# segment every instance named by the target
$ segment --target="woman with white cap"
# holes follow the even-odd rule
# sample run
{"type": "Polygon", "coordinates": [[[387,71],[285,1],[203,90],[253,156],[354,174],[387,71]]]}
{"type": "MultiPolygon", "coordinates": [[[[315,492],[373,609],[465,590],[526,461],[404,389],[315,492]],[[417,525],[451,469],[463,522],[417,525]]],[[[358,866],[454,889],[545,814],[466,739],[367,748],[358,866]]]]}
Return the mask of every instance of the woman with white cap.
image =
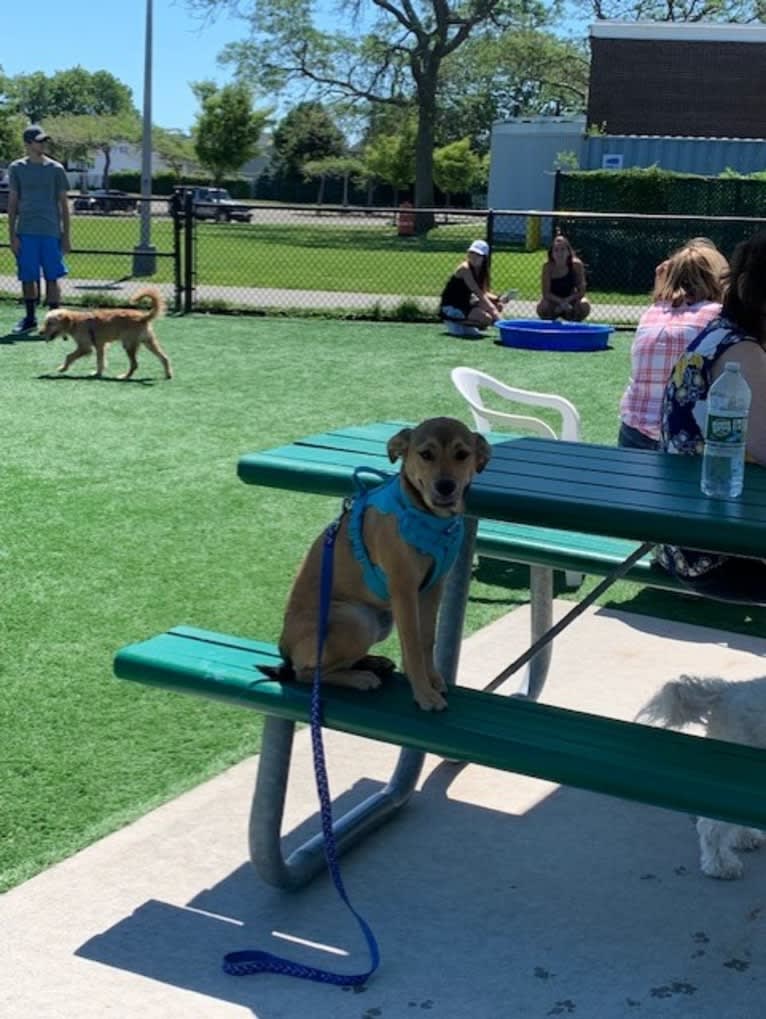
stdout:
{"type": "Polygon", "coordinates": [[[500,319],[501,304],[498,299],[490,290],[488,263],[490,248],[485,240],[474,240],[468,248],[466,256],[448,280],[441,295],[439,315],[446,323],[449,334],[470,338],[478,338],[483,335],[481,331],[500,319]]]}

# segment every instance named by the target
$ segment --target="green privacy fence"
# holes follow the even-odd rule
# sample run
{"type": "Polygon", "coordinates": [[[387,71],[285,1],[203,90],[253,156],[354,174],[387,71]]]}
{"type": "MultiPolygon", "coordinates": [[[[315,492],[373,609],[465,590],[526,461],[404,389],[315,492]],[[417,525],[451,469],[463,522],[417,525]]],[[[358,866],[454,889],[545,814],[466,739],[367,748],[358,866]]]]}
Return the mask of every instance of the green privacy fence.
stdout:
{"type": "Polygon", "coordinates": [[[715,177],[681,174],[651,168],[622,171],[559,172],[556,177],[555,204],[558,210],[577,210],[558,214],[557,225],[570,239],[577,250],[586,253],[590,287],[609,290],[617,288],[628,294],[646,292],[656,264],[683,241],[695,236],[708,236],[728,258],[736,245],[766,224],[766,181],[758,178],[715,177]]]}

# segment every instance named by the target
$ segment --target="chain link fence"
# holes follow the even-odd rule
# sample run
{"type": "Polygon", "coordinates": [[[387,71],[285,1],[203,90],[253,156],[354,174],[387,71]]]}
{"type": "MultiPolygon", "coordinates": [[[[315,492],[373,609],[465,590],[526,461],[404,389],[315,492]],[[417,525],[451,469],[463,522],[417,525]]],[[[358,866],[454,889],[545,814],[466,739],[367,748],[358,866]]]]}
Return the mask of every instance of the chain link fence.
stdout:
{"type": "MultiPolygon", "coordinates": [[[[100,190],[70,196],[70,214],[72,251],[64,257],[69,274],[62,282],[62,297],[68,302],[95,306],[122,303],[136,291],[146,285],[158,285],[172,310],[181,310],[182,241],[179,221],[170,215],[167,198],[142,199],[122,192],[100,190]],[[145,228],[149,234],[151,247],[148,257],[139,247],[145,228]],[[137,273],[151,272],[144,278],[137,273]]],[[[20,284],[17,280],[15,258],[8,242],[7,215],[0,216],[0,296],[20,299],[20,284]]]]}
{"type": "MultiPolygon", "coordinates": [[[[597,213],[441,209],[415,210],[410,207],[318,206],[237,202],[237,221],[224,204],[213,210],[196,208],[190,191],[179,197],[97,205],[72,209],[72,252],[67,258],[69,274],[62,287],[65,300],[92,304],[121,302],[147,283],[161,287],[171,309],[179,311],[232,311],[271,315],[320,315],[436,322],[440,290],[474,238],[486,238],[492,246],[491,279],[495,293],[510,293],[506,318],[534,318],[548,244],[558,228],[568,237],[585,264],[593,321],[631,327],[648,303],[656,264],[688,237],[703,235],[713,238],[728,257],[736,243],[765,225],[765,219],[597,213]],[[150,274],[138,277],[136,252],[148,220],[152,250],[150,274]],[[417,233],[418,218],[434,226],[425,233],[417,233]]],[[[5,296],[20,297],[13,256],[7,243],[0,244],[0,290],[5,296]]]]}

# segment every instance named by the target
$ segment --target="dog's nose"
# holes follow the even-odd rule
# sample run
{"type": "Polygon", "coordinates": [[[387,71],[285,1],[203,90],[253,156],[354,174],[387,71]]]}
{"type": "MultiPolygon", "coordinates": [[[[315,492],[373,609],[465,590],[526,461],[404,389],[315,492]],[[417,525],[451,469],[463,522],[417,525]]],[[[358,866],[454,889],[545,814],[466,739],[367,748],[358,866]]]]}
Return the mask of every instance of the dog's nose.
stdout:
{"type": "Polygon", "coordinates": [[[440,496],[445,497],[451,496],[455,491],[457,487],[456,482],[451,479],[443,479],[438,480],[435,484],[436,491],[440,496]]]}

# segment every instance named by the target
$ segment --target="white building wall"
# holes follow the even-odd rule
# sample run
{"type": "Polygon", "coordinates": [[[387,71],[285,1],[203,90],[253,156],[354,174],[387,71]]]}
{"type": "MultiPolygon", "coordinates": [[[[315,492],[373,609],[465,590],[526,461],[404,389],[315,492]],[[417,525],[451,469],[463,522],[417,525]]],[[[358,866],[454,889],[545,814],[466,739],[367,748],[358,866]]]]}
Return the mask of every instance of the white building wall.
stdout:
{"type": "MultiPolygon", "coordinates": [[[[125,171],[141,171],[141,146],[121,142],[113,145],[111,149],[110,174],[125,171]]],[[[72,187],[79,187],[84,173],[87,179],[87,187],[98,188],[102,186],[105,161],[105,154],[99,150],[93,157],[86,169],[82,172],[72,171],[68,174],[72,187]]],[[[258,177],[268,162],[268,156],[259,156],[244,165],[239,171],[240,175],[254,179],[258,177]]],[[[155,152],[152,157],[153,173],[169,170],[169,165],[155,152]]],[[[188,172],[195,172],[195,167],[186,166],[188,172]]]]}
{"type": "Polygon", "coordinates": [[[550,117],[520,118],[493,124],[491,139],[488,204],[491,209],[520,210],[551,210],[553,206],[554,178],[557,157],[561,152],[574,153],[578,166],[582,164],[585,126],[585,116],[572,117],[550,117]]]}

